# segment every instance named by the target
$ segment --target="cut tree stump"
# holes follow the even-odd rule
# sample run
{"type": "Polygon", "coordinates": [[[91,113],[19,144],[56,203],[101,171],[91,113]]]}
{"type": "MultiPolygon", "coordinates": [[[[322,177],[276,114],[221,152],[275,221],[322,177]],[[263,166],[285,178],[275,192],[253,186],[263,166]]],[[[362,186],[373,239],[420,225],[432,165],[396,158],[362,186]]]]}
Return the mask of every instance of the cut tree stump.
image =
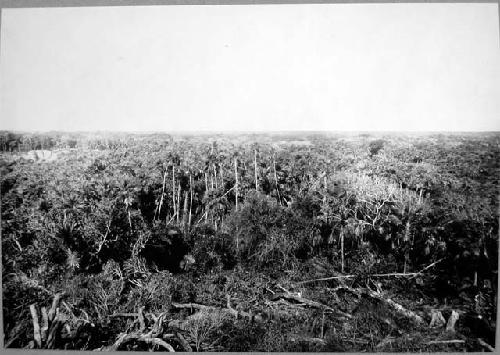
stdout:
{"type": "Polygon", "coordinates": [[[455,330],[455,325],[459,318],[459,313],[454,310],[453,310],[451,315],[449,319],[448,320],[446,327],[446,331],[449,331],[454,332],[455,330]]]}
{"type": "Polygon", "coordinates": [[[439,328],[445,325],[446,323],[446,321],[441,312],[437,310],[432,310],[431,313],[431,320],[429,326],[431,328],[439,328]]]}

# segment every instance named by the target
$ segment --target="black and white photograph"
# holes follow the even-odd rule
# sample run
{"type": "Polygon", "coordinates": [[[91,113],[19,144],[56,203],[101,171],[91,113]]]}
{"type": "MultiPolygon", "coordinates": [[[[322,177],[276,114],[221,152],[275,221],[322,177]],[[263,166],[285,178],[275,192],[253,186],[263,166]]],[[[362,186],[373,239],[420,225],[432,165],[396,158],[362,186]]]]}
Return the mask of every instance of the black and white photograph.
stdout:
{"type": "Polygon", "coordinates": [[[141,3],[137,1],[22,0],[2,3],[0,29],[0,168],[2,331],[3,350],[45,351],[226,352],[495,352],[497,327],[500,148],[500,47],[499,2],[327,3],[238,3],[205,1],[141,3]]]}

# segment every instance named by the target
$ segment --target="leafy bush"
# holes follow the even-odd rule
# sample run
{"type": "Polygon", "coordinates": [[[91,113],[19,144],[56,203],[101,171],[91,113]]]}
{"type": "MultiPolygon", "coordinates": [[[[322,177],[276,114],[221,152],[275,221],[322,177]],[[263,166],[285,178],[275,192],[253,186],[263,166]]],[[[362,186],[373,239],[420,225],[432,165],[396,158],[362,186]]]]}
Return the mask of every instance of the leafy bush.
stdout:
{"type": "Polygon", "coordinates": [[[369,149],[370,155],[371,157],[378,154],[380,150],[384,147],[385,141],[381,139],[376,139],[378,140],[371,141],[369,145],[369,149]]]}
{"type": "Polygon", "coordinates": [[[275,202],[277,201],[253,191],[246,196],[245,202],[238,211],[233,212],[229,217],[228,222],[229,233],[233,236],[238,256],[249,261],[255,258],[255,254],[262,242],[266,240],[269,230],[274,227],[279,227],[283,225],[283,217],[284,209],[275,202]]]}
{"type": "Polygon", "coordinates": [[[120,309],[120,303],[125,285],[125,281],[118,263],[110,261],[105,264],[101,273],[89,277],[85,274],[77,274],[61,283],[60,287],[68,294],[68,298],[75,307],[87,310],[89,317],[96,319],[107,319],[107,317],[120,309]]]}
{"type": "Polygon", "coordinates": [[[231,269],[235,266],[237,262],[235,246],[232,238],[227,234],[218,232],[214,235],[212,234],[208,234],[197,235],[196,233],[192,233],[193,243],[194,244],[191,253],[194,257],[196,261],[195,268],[199,273],[206,273],[212,271],[224,269],[231,269]]]}
{"type": "Polygon", "coordinates": [[[174,302],[186,303],[191,302],[196,302],[198,290],[197,285],[193,280],[185,275],[178,275],[178,277],[174,279],[171,289],[171,300],[174,302]]]}
{"type": "Polygon", "coordinates": [[[242,261],[252,263],[259,267],[266,267],[278,265],[283,269],[292,265],[296,259],[306,259],[312,250],[312,244],[315,234],[320,233],[312,220],[292,210],[279,205],[275,200],[251,191],[241,209],[235,212],[229,217],[228,224],[229,234],[233,236],[233,240],[238,254],[242,261]]]}
{"type": "Polygon", "coordinates": [[[189,251],[189,244],[185,239],[185,235],[181,232],[179,228],[174,228],[159,224],[154,224],[147,233],[150,235],[144,240],[143,244],[138,251],[138,255],[144,258],[149,266],[154,266],[161,270],[168,270],[172,272],[180,272],[180,263],[183,258],[189,251]]]}

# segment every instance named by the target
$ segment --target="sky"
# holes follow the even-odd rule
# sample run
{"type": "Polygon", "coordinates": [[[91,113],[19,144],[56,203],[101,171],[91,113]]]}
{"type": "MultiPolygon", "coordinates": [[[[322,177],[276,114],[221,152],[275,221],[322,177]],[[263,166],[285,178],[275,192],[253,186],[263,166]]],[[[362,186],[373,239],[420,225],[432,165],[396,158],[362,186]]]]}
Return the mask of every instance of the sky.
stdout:
{"type": "Polygon", "coordinates": [[[227,6],[207,5],[2,9],[0,49],[0,129],[23,131],[240,131],[324,130],[329,131],[500,131],[500,49],[498,3],[435,4],[360,4],[248,5],[227,6]]]}

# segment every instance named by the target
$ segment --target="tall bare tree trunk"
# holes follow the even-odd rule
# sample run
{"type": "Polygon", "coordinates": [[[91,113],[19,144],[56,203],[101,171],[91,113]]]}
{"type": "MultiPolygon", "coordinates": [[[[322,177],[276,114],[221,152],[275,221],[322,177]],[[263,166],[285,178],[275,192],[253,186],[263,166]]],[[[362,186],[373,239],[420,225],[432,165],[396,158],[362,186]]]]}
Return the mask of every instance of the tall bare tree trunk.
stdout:
{"type": "MultiPolygon", "coordinates": [[[[208,197],[208,179],[207,172],[205,172],[205,201],[208,197]]],[[[208,218],[208,211],[206,203],[205,205],[205,222],[207,222],[208,218]]]]}
{"type": "Polygon", "coordinates": [[[188,222],[189,228],[191,225],[192,213],[193,195],[192,178],[191,172],[189,177],[190,185],[190,197],[189,214],[188,222]]]}
{"type": "Polygon", "coordinates": [[[215,188],[218,189],[217,176],[217,171],[216,166],[217,165],[213,164],[214,174],[215,184],[215,188]]]}
{"type": "Polygon", "coordinates": [[[344,253],[344,229],[342,228],[340,232],[341,244],[341,272],[344,273],[345,266],[344,253]]]}
{"type": "Polygon", "coordinates": [[[409,259],[409,246],[410,242],[411,226],[410,218],[409,218],[406,224],[405,230],[404,241],[405,252],[404,259],[404,268],[403,273],[406,273],[407,271],[407,263],[409,259]]]}
{"type": "Polygon", "coordinates": [[[258,191],[258,187],[257,172],[257,151],[255,148],[254,153],[254,165],[255,181],[255,187],[256,191],[258,191]]]}
{"type": "Polygon", "coordinates": [[[183,216],[183,221],[182,219],[184,233],[186,234],[188,229],[188,191],[185,191],[184,194],[183,216]]]}
{"type": "Polygon", "coordinates": [[[278,197],[278,201],[281,206],[282,204],[281,197],[279,189],[278,181],[277,176],[276,165],[275,161],[275,157],[273,154],[273,166],[274,174],[276,189],[278,197]]]}
{"type": "Polygon", "coordinates": [[[176,203],[175,195],[176,197],[175,188],[175,167],[173,164],[172,169],[172,198],[173,204],[174,216],[177,214],[176,203]]]}
{"type": "Polygon", "coordinates": [[[237,164],[237,160],[235,157],[234,164],[235,182],[235,207],[237,211],[238,209],[238,179],[237,164]]]}
{"type": "Polygon", "coordinates": [[[177,195],[177,224],[179,224],[180,216],[180,206],[181,190],[180,183],[178,184],[177,195]]]}
{"type": "MultiPolygon", "coordinates": [[[[157,211],[158,215],[158,219],[161,213],[161,209],[163,204],[164,195],[165,191],[166,180],[167,174],[167,170],[165,169],[163,177],[162,191],[159,204],[157,211]]],[[[156,219],[156,211],[155,214],[155,218],[153,219],[156,219]]]]}
{"type": "Polygon", "coordinates": [[[327,172],[325,172],[324,183],[324,189],[323,204],[324,216],[326,224],[328,224],[329,221],[327,209],[327,195],[328,191],[327,180],[327,172]]]}

